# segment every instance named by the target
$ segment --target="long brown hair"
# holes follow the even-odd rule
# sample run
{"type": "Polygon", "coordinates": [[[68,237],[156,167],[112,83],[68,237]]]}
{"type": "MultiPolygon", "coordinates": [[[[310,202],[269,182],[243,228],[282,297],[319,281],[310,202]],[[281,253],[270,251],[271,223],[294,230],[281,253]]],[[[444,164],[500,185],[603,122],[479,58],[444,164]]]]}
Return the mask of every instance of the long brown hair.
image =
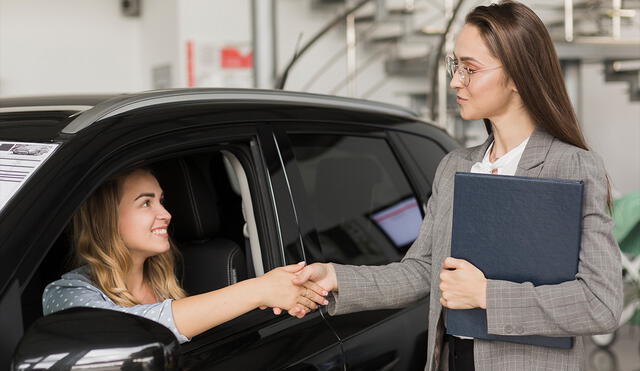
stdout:
{"type": "MultiPolygon", "coordinates": [[[[560,65],[552,40],[543,22],[530,8],[518,2],[510,0],[504,0],[496,4],[476,7],[465,19],[465,23],[476,27],[493,56],[500,60],[507,78],[511,79],[514,83],[526,110],[536,125],[559,140],[589,151],[567,92],[560,65]]],[[[490,135],[492,131],[490,119],[484,119],[486,130],[490,135]]],[[[608,185],[608,204],[611,208],[611,199],[610,186],[608,185]]]]}
{"type": "MultiPolygon", "coordinates": [[[[120,237],[118,230],[118,206],[121,196],[123,183],[126,177],[136,171],[142,170],[151,173],[148,169],[133,169],[115,176],[104,183],[88,198],[74,215],[72,220],[75,258],[78,265],[87,264],[93,283],[115,303],[122,306],[131,306],[140,304],[133,296],[127,288],[125,278],[128,271],[131,267],[131,259],[127,248],[120,237]]],[[[178,299],[187,296],[180,286],[174,272],[175,262],[179,254],[172,242],[169,251],[147,258],[144,264],[144,279],[151,287],[157,299],[178,299]]]]}

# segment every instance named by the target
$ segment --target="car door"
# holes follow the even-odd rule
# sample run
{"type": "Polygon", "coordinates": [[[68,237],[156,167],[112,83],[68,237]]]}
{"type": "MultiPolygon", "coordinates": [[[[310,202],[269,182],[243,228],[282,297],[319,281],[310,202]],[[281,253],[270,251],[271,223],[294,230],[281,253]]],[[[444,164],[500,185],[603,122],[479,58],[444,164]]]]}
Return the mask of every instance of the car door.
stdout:
{"type": "MultiPolygon", "coordinates": [[[[268,131],[260,135],[255,125],[211,124],[206,107],[197,112],[193,109],[183,110],[172,106],[163,111],[159,109],[125,113],[111,117],[106,121],[86,129],[59,149],[54,160],[46,164],[25,188],[34,194],[43,195],[36,200],[27,194],[22,194],[14,201],[19,207],[7,211],[4,215],[13,221],[12,234],[8,231],[10,224],[3,221],[2,240],[9,242],[2,251],[19,263],[7,282],[22,282],[20,286],[13,285],[1,299],[2,308],[11,307],[6,313],[12,313],[21,292],[23,302],[34,302],[25,296],[41,296],[43,285],[50,281],[40,281],[41,275],[57,270],[59,260],[47,260],[54,241],[58,241],[72,214],[93,189],[119,169],[191,153],[199,153],[215,150],[230,150],[241,158],[249,176],[255,203],[265,270],[283,265],[285,254],[280,239],[291,235],[291,229],[298,230],[290,213],[290,197],[283,198],[270,192],[274,185],[281,190],[278,182],[283,177],[278,158],[274,157],[272,137],[268,131]],[[272,152],[262,150],[262,144],[272,152]],[[207,118],[199,119],[200,113],[207,118]]],[[[256,310],[195,337],[181,348],[183,366],[192,369],[209,369],[214,370],[245,369],[335,370],[343,368],[343,361],[338,339],[318,313],[301,320],[284,315],[277,317],[269,311],[256,310]]],[[[20,336],[20,332],[12,326],[3,326],[3,330],[9,330],[13,338],[20,336]]],[[[19,312],[12,314],[11,323],[22,323],[19,312]]]]}
{"type": "MultiPolygon", "coordinates": [[[[263,310],[255,310],[196,337],[189,343],[183,345],[184,366],[188,368],[214,370],[273,370],[277,369],[290,370],[340,370],[345,366],[339,339],[324,320],[320,312],[313,312],[301,319],[294,318],[285,313],[279,316],[273,316],[271,309],[263,310]]],[[[259,125],[256,136],[250,146],[254,167],[250,172],[263,177],[262,186],[253,193],[270,203],[273,208],[268,218],[270,222],[262,224],[272,232],[272,244],[262,247],[265,267],[265,271],[286,264],[293,264],[304,260],[302,246],[298,232],[299,228],[287,182],[286,174],[273,133],[267,125],[259,125]]]]}
{"type": "MultiPolygon", "coordinates": [[[[327,261],[355,265],[381,265],[400,260],[416,236],[423,217],[423,208],[430,194],[431,178],[418,169],[429,169],[439,162],[445,152],[441,149],[433,150],[431,158],[424,158],[420,166],[407,156],[406,144],[384,130],[370,127],[313,123],[313,128],[309,125],[279,125],[278,130],[281,149],[290,169],[288,173],[301,221],[301,233],[308,262],[327,261]]],[[[383,369],[406,370],[423,368],[425,362],[428,301],[428,296],[403,309],[369,311],[336,316],[324,315],[342,341],[347,369],[354,370],[383,369]]]]}

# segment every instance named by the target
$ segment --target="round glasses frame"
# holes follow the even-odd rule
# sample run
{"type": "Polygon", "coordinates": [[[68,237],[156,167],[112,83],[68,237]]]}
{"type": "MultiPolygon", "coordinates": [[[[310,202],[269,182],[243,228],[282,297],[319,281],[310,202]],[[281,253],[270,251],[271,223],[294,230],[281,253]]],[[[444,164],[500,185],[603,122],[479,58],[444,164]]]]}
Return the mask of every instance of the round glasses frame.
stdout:
{"type": "Polygon", "coordinates": [[[449,78],[458,77],[465,87],[468,87],[470,83],[472,74],[485,71],[493,70],[503,67],[501,66],[489,67],[481,69],[469,69],[469,67],[459,62],[459,60],[451,56],[447,56],[445,59],[446,67],[449,78]]]}

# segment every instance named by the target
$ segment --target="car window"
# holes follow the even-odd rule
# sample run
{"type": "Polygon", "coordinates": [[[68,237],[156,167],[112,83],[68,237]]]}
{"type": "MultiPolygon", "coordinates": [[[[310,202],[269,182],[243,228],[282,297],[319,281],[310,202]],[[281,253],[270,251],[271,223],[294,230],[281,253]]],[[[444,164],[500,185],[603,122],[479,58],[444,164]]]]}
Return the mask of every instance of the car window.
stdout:
{"type": "Polygon", "coordinates": [[[441,160],[446,154],[445,150],[432,140],[416,135],[404,133],[397,133],[404,145],[409,151],[410,154],[415,162],[420,168],[430,184],[433,184],[433,181],[437,167],[441,160]]]}
{"type": "Polygon", "coordinates": [[[420,209],[414,193],[401,167],[386,140],[379,138],[322,134],[291,134],[290,139],[308,197],[310,210],[318,232],[322,260],[340,263],[376,265],[400,260],[409,245],[416,239],[422,219],[420,209]]]}
{"type": "MultiPolygon", "coordinates": [[[[248,235],[243,234],[247,220],[242,211],[243,197],[251,198],[247,187],[245,195],[231,184],[237,174],[226,171],[223,154],[219,150],[170,158],[155,162],[150,159],[145,166],[151,170],[163,189],[165,207],[173,217],[169,229],[173,244],[181,253],[176,266],[177,276],[186,292],[191,295],[218,289],[251,277],[255,276],[253,257],[261,263],[262,257],[252,251],[261,247],[251,245],[248,235]]],[[[22,315],[25,328],[42,315],[42,293],[47,284],[60,278],[63,273],[75,268],[71,261],[72,245],[71,222],[57,239],[22,294],[23,311],[22,315]]],[[[255,230],[255,242],[261,237],[255,230]]],[[[239,143],[233,148],[242,148],[239,143]]]]}

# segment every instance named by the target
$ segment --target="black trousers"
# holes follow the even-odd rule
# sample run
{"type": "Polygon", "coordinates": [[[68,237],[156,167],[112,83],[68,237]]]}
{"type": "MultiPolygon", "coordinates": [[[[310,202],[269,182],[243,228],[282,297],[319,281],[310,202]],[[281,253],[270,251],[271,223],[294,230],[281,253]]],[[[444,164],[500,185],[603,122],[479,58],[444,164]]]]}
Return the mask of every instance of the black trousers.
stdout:
{"type": "Polygon", "coordinates": [[[444,340],[448,345],[449,353],[448,357],[449,371],[475,371],[474,364],[473,344],[473,340],[467,339],[463,339],[446,334],[444,336],[444,340]]]}

